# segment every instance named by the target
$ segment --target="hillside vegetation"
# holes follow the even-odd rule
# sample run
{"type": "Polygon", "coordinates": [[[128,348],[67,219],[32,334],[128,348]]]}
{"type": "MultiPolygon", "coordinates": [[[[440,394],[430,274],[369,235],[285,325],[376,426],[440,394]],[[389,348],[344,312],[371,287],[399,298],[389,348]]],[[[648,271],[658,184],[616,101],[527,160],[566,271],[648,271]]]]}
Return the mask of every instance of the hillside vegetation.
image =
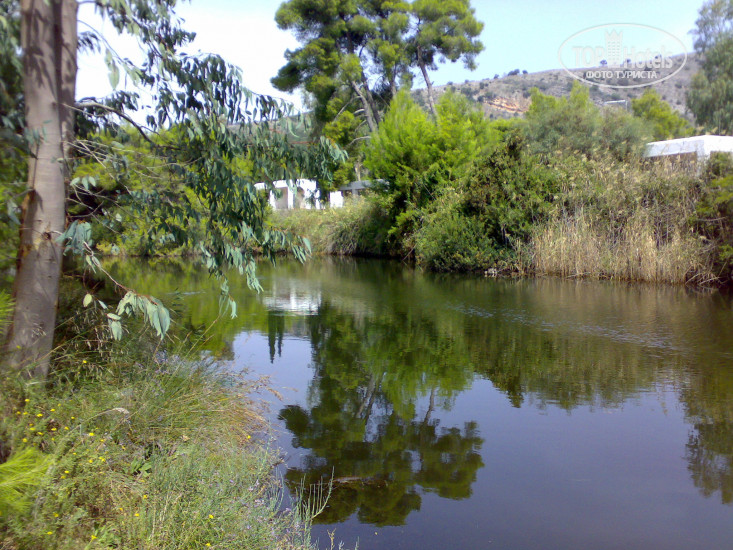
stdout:
{"type": "MultiPolygon", "coordinates": [[[[478,103],[485,114],[491,118],[508,118],[522,115],[528,111],[531,101],[531,89],[536,88],[545,94],[555,97],[562,97],[567,95],[576,81],[564,69],[559,69],[530,73],[515,69],[501,75],[493,75],[469,81],[452,83],[434,87],[436,96],[451,91],[459,93],[478,103]]],[[[698,54],[690,53],[682,69],[672,77],[654,85],[653,89],[675,110],[687,118],[692,118],[686,104],[686,94],[690,87],[692,78],[701,68],[698,54]]],[[[590,99],[598,106],[610,101],[632,100],[642,96],[646,88],[607,88],[596,86],[589,86],[590,99]]],[[[413,94],[416,101],[420,104],[425,104],[425,90],[415,90],[413,94]]],[[[575,74],[582,73],[576,69],[575,74]]]]}

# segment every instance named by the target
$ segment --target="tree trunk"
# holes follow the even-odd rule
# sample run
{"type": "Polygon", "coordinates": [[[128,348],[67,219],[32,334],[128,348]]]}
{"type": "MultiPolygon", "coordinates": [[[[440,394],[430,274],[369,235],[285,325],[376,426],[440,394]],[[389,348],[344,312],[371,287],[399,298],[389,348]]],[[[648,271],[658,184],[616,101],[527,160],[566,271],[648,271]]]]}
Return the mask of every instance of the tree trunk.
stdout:
{"type": "Polygon", "coordinates": [[[431,112],[433,116],[437,116],[434,100],[432,83],[430,79],[428,74],[426,65],[422,57],[421,49],[418,46],[417,53],[417,61],[423,76],[426,83],[427,91],[427,98],[429,107],[431,112]]]}
{"type": "Polygon", "coordinates": [[[364,73],[362,71],[362,82],[367,102],[368,102],[372,112],[372,116],[378,126],[380,120],[379,111],[375,102],[374,97],[369,88],[367,79],[364,73]]]}
{"type": "Polygon", "coordinates": [[[352,87],[360,99],[362,104],[363,109],[366,117],[367,123],[371,132],[375,132],[377,129],[377,124],[372,107],[369,102],[365,93],[359,86],[355,81],[351,81],[352,87]]]}
{"type": "Polygon", "coordinates": [[[73,131],[77,43],[77,0],[21,0],[21,41],[23,52],[24,89],[26,128],[38,137],[32,145],[28,169],[28,192],[23,204],[17,267],[13,290],[15,308],[7,342],[8,360],[11,367],[30,370],[34,376],[45,376],[48,371],[53,342],[63,250],[59,238],[65,228],[66,173],[64,160],[73,131]]]}

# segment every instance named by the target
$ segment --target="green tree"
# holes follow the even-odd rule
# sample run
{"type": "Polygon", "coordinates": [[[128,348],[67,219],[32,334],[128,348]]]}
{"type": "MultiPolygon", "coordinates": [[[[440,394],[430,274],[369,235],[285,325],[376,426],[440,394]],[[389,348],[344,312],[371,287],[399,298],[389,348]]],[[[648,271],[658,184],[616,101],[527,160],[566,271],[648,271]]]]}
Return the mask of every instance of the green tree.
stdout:
{"type": "Polygon", "coordinates": [[[693,134],[694,130],[690,123],[672,109],[668,103],[661,99],[657,91],[652,88],[648,88],[641,97],[632,99],[632,109],[634,116],[641,118],[651,125],[653,133],[654,140],[662,140],[685,137],[693,134]]]}
{"type": "Polygon", "coordinates": [[[275,18],[279,28],[292,31],[303,46],[295,50],[286,52],[287,62],[272,80],[273,85],[280,90],[289,91],[302,88],[314,98],[316,118],[323,120],[327,114],[330,121],[329,103],[342,97],[347,99],[341,101],[348,105],[350,97],[357,97],[370,131],[374,131],[379,121],[379,111],[369,83],[369,75],[365,69],[370,51],[369,47],[378,31],[377,26],[364,12],[362,3],[351,0],[290,0],[279,7],[275,18]]]}
{"type": "Polygon", "coordinates": [[[447,93],[442,95],[436,109],[438,117],[431,117],[416,104],[404,89],[393,100],[377,132],[373,133],[365,151],[365,165],[373,176],[382,182],[376,188],[380,205],[385,209],[392,225],[389,233],[400,252],[412,253],[414,248],[411,239],[421,216],[421,210],[434,200],[440,191],[458,179],[473,161],[498,138],[498,133],[483,116],[476,106],[460,94],[447,93]]]}
{"type": "Polygon", "coordinates": [[[696,27],[691,32],[694,38],[694,48],[699,53],[704,53],[718,42],[722,38],[730,38],[733,34],[733,0],[707,0],[699,10],[699,16],[695,23],[696,27]]]}
{"type": "Polygon", "coordinates": [[[730,135],[733,131],[733,0],[709,0],[701,6],[695,28],[691,32],[695,39],[694,44],[695,50],[702,58],[701,70],[693,78],[687,94],[687,105],[695,116],[697,123],[719,133],[730,135]]]}
{"type": "Polygon", "coordinates": [[[414,21],[414,34],[407,39],[412,63],[420,69],[426,84],[428,103],[431,111],[435,116],[436,112],[432,83],[427,70],[436,70],[438,60],[448,59],[452,62],[462,60],[467,68],[472,70],[476,68],[475,58],[483,49],[483,44],[477,39],[483,28],[483,23],[478,21],[475,17],[474,9],[470,6],[470,0],[414,0],[411,6],[411,11],[414,21]]]}
{"type": "Polygon", "coordinates": [[[733,38],[727,37],[715,42],[710,48],[705,51],[701,69],[693,78],[687,97],[687,104],[695,116],[697,123],[721,134],[733,135],[733,38]]]}
{"type": "Polygon", "coordinates": [[[575,81],[568,97],[558,98],[543,94],[536,88],[532,90],[532,102],[526,116],[526,125],[525,129],[530,148],[533,152],[548,155],[561,151],[581,153],[589,158],[610,153],[619,159],[639,155],[648,138],[642,121],[623,110],[616,108],[600,109],[591,101],[588,88],[575,81]]]}
{"type": "MultiPolygon", "coordinates": [[[[179,52],[194,36],[182,28],[174,13],[175,0],[117,0],[95,4],[99,15],[112,23],[113,28],[136,37],[145,58],[140,67],[106,49],[105,41],[94,31],[77,32],[77,0],[21,0],[20,5],[24,124],[28,150],[28,189],[22,211],[18,268],[13,290],[15,309],[6,346],[12,368],[33,367],[37,376],[47,373],[53,341],[63,250],[84,254],[88,265],[99,270],[102,266],[93,254],[89,221],[75,221],[66,228],[67,186],[94,186],[93,178],[69,178],[79,157],[87,153],[77,145],[77,139],[102,126],[122,132],[121,120],[128,120],[168,162],[173,173],[191,194],[172,201],[169,193],[146,189],[132,195],[142,203],[162,208],[166,215],[159,218],[156,230],[182,246],[197,247],[209,271],[216,274],[233,265],[253,284],[257,285],[253,252],[255,245],[271,258],[281,246],[291,248],[300,259],[305,257],[307,244],[289,234],[270,228],[265,222],[266,210],[258,199],[252,175],[264,174],[269,181],[284,178],[293,179],[303,173],[324,175],[334,160],[341,160],[341,154],[324,140],[313,147],[291,145],[285,133],[270,131],[274,122],[285,114],[285,107],[270,98],[253,95],[242,86],[238,71],[213,54],[190,56],[179,52]],[[129,116],[138,110],[138,94],[121,90],[99,100],[75,101],[76,59],[79,48],[105,53],[111,84],[116,89],[123,71],[135,84],[150,89],[157,102],[146,120],[147,132],[129,116]],[[148,135],[163,127],[176,127],[176,140],[159,147],[148,135]],[[196,202],[207,205],[203,240],[188,230],[191,224],[201,221],[196,202]],[[234,160],[247,157],[252,164],[251,174],[241,174],[234,160]]],[[[160,335],[164,334],[169,324],[168,312],[158,300],[119,286],[126,293],[113,312],[100,302],[95,304],[105,312],[113,336],[122,335],[121,316],[141,312],[160,335]]],[[[234,308],[225,279],[222,285],[223,300],[234,308]]],[[[111,148],[94,151],[98,158],[113,155],[111,148]]]]}

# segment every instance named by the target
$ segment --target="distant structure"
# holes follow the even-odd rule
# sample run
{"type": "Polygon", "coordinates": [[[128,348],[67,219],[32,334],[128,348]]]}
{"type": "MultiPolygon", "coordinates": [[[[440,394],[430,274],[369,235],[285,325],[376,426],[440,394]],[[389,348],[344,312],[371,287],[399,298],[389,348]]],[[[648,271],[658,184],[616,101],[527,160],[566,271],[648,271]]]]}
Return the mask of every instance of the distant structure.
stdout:
{"type": "Polygon", "coordinates": [[[627,111],[631,111],[631,102],[628,100],[611,100],[603,102],[602,106],[604,107],[609,106],[622,108],[627,111]]]}
{"type": "MultiPolygon", "coordinates": [[[[292,190],[285,179],[272,182],[274,190],[270,191],[268,200],[273,210],[312,209],[321,209],[325,206],[320,197],[320,193],[315,180],[301,179],[295,181],[296,192],[292,190]]],[[[342,208],[347,197],[357,197],[372,185],[372,180],[359,180],[340,187],[337,191],[329,192],[329,205],[334,208],[342,208]]],[[[259,190],[265,190],[267,187],[265,183],[258,183],[254,186],[259,190]]]]}
{"type": "MultiPolygon", "coordinates": [[[[274,210],[309,209],[322,209],[320,194],[315,180],[300,179],[295,181],[296,192],[289,188],[287,180],[279,180],[272,182],[276,191],[270,191],[268,199],[271,206],[274,210]]],[[[267,188],[266,183],[258,183],[254,186],[259,190],[263,190],[267,188]]]]}
{"type": "Polygon", "coordinates": [[[648,158],[659,158],[666,157],[682,159],[688,159],[694,161],[706,161],[712,153],[719,152],[733,154],[733,137],[729,136],[707,135],[698,136],[662,141],[652,142],[647,144],[644,156],[648,158]]]}
{"type": "Polygon", "coordinates": [[[348,184],[329,194],[329,202],[331,207],[338,208],[343,207],[344,201],[347,197],[357,197],[372,185],[372,180],[359,180],[348,184]]]}

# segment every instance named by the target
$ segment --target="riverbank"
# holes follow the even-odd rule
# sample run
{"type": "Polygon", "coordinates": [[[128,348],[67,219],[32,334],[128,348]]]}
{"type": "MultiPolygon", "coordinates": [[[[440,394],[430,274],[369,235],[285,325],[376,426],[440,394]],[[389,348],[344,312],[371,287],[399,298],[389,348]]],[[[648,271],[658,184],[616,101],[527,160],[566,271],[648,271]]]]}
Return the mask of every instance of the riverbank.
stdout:
{"type": "Polygon", "coordinates": [[[171,549],[217,548],[236,549],[310,549],[309,517],[296,511],[281,510],[282,487],[272,471],[279,458],[277,450],[268,447],[267,426],[252,395],[257,386],[216,369],[212,364],[187,359],[185,354],[165,351],[139,335],[132,335],[123,342],[92,353],[57,353],[48,383],[42,384],[11,375],[3,377],[0,431],[4,461],[0,466],[0,547],[10,549],[49,549],[112,548],[171,549]]]}
{"type": "Polygon", "coordinates": [[[594,159],[564,155],[542,161],[535,157],[507,159],[499,152],[479,163],[458,183],[439,192],[426,207],[411,209],[409,223],[397,224],[378,193],[355,200],[344,208],[318,211],[273,212],[273,224],[308,237],[316,254],[359,255],[381,255],[413,260],[419,265],[435,271],[506,273],[721,287],[731,283],[731,184],[730,167],[711,164],[700,172],[694,167],[668,163],[653,163],[639,159],[616,160],[609,157],[594,159]],[[407,230],[394,231],[399,225],[407,230]]]}

